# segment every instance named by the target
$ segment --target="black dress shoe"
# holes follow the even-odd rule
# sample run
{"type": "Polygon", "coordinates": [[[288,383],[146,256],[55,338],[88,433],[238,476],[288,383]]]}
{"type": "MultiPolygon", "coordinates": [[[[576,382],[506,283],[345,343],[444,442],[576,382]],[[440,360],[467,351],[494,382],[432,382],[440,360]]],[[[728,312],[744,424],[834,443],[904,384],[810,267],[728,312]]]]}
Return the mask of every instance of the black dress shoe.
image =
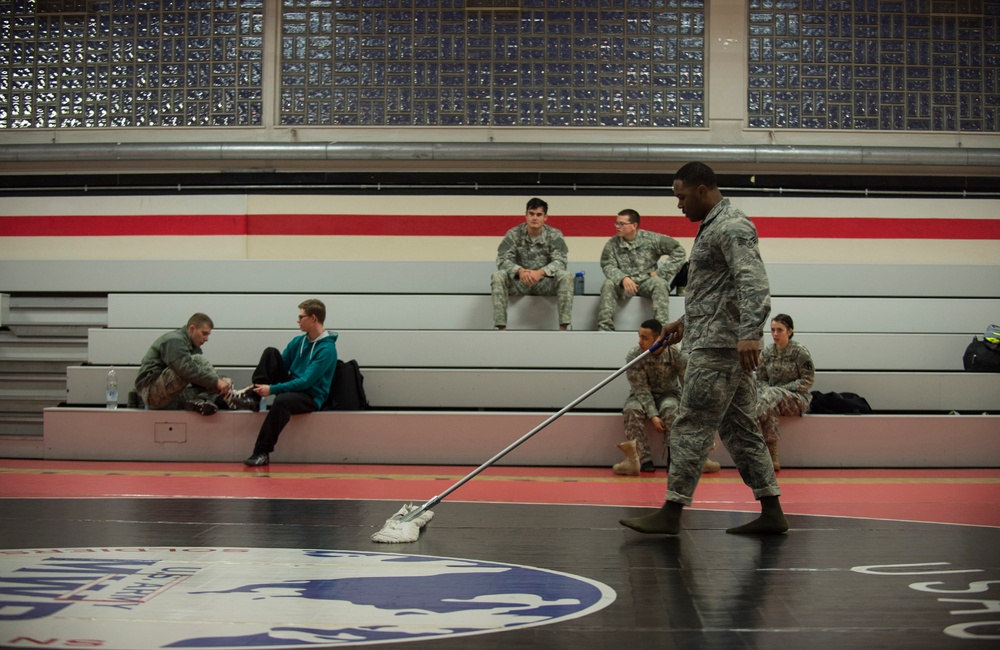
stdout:
{"type": "Polygon", "coordinates": [[[244,465],[252,467],[269,465],[269,453],[253,453],[251,456],[244,460],[244,465]]]}
{"type": "Polygon", "coordinates": [[[642,463],[640,469],[641,472],[647,472],[645,473],[655,472],[656,470],[654,463],[651,461],[647,461],[642,463]]]}

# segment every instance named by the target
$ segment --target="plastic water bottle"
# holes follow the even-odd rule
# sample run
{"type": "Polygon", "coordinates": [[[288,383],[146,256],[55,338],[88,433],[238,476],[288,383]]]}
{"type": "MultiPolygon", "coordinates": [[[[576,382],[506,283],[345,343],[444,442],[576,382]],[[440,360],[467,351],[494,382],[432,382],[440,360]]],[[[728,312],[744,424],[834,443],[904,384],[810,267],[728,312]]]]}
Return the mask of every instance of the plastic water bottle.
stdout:
{"type": "Polygon", "coordinates": [[[106,392],[106,408],[114,410],[118,408],[118,386],[116,372],[112,366],[107,375],[106,392]]]}
{"type": "Polygon", "coordinates": [[[581,271],[576,273],[574,279],[574,295],[584,295],[584,280],[585,272],[581,271]]]}

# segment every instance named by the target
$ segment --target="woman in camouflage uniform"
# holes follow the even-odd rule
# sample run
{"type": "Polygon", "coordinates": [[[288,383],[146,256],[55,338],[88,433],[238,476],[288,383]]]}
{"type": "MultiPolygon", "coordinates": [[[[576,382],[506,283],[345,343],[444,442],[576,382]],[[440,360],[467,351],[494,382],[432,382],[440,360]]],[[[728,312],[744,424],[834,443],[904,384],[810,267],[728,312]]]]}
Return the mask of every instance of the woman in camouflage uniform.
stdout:
{"type": "Polygon", "coordinates": [[[775,343],[764,351],[762,364],[757,368],[758,393],[758,416],[761,430],[768,448],[775,470],[781,469],[778,449],[779,431],[779,416],[800,416],[808,411],[811,399],[810,389],[814,381],[815,370],[810,353],[804,346],[792,340],[794,333],[792,318],[785,314],[778,314],[771,320],[771,335],[775,343]]]}

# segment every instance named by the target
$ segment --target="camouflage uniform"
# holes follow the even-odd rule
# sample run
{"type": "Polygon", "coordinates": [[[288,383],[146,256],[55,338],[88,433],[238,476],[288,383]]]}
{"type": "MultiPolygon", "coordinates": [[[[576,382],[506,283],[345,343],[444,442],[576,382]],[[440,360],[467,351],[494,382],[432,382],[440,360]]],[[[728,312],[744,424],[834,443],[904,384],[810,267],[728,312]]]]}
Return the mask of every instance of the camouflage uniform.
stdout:
{"type": "Polygon", "coordinates": [[[722,199],[702,221],[691,252],[685,307],[683,348],[689,354],[680,411],[673,427],[670,443],[671,458],[668,479],[667,500],[689,505],[717,431],[745,483],[752,488],[755,498],[780,495],[772,463],[759,428],[756,415],[757,393],[753,375],[740,368],[737,341],[761,339],[770,308],[769,283],[759,252],[756,229],[743,212],[731,206],[728,199],[722,199]]]}
{"type": "MultiPolygon", "coordinates": [[[[650,355],[635,365],[629,368],[626,375],[630,385],[630,393],[625,402],[623,409],[625,437],[629,440],[635,440],[641,463],[651,462],[652,458],[645,427],[645,420],[659,416],[666,426],[665,439],[669,441],[670,430],[678,411],[687,357],[675,347],[667,347],[658,354],[650,355]]],[[[626,356],[626,363],[630,362],[643,352],[638,346],[634,346],[626,356]]]]}
{"type": "Polygon", "coordinates": [[[202,349],[192,343],[185,327],[161,335],[152,345],[143,358],[135,383],[135,389],[150,409],[182,409],[187,401],[194,399],[213,399],[216,392],[216,385],[220,377],[212,365],[202,354],[202,349]]]}
{"type": "Polygon", "coordinates": [[[682,267],[685,257],[685,248],[674,239],[668,236],[639,229],[634,239],[629,241],[617,236],[610,239],[604,247],[600,263],[606,278],[601,289],[598,319],[599,330],[614,331],[614,318],[618,299],[627,297],[620,283],[629,276],[638,286],[638,295],[651,299],[655,318],[662,323],[669,323],[669,279],[682,267]],[[663,263],[658,262],[663,255],[669,258],[663,263]]]}
{"type": "Polygon", "coordinates": [[[497,259],[498,271],[491,275],[491,288],[495,326],[507,326],[508,295],[556,295],[560,325],[570,325],[572,318],[573,288],[573,278],[567,271],[568,248],[560,230],[544,225],[540,234],[532,239],[528,233],[527,224],[521,224],[508,231],[498,248],[497,259]],[[545,276],[532,286],[525,285],[518,279],[518,273],[521,268],[532,270],[544,269],[545,276]]]}
{"type": "Polygon", "coordinates": [[[805,347],[792,339],[783,350],[773,345],[764,350],[762,365],[756,370],[759,398],[757,412],[760,425],[766,443],[776,443],[780,438],[778,429],[779,415],[800,416],[808,411],[811,400],[810,389],[814,381],[815,372],[811,355],[805,347]]]}

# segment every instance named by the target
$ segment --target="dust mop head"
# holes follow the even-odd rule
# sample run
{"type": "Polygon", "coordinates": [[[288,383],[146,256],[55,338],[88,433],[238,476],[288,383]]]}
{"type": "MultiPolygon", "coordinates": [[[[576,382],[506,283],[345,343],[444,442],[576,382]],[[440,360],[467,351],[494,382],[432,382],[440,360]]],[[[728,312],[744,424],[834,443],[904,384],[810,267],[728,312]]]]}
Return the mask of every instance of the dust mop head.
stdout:
{"type": "Polygon", "coordinates": [[[406,504],[400,510],[387,520],[381,530],[372,535],[371,540],[378,543],[404,543],[416,541],[422,528],[433,518],[433,512],[428,510],[423,512],[411,521],[402,521],[403,518],[419,508],[411,504],[406,504]]]}

